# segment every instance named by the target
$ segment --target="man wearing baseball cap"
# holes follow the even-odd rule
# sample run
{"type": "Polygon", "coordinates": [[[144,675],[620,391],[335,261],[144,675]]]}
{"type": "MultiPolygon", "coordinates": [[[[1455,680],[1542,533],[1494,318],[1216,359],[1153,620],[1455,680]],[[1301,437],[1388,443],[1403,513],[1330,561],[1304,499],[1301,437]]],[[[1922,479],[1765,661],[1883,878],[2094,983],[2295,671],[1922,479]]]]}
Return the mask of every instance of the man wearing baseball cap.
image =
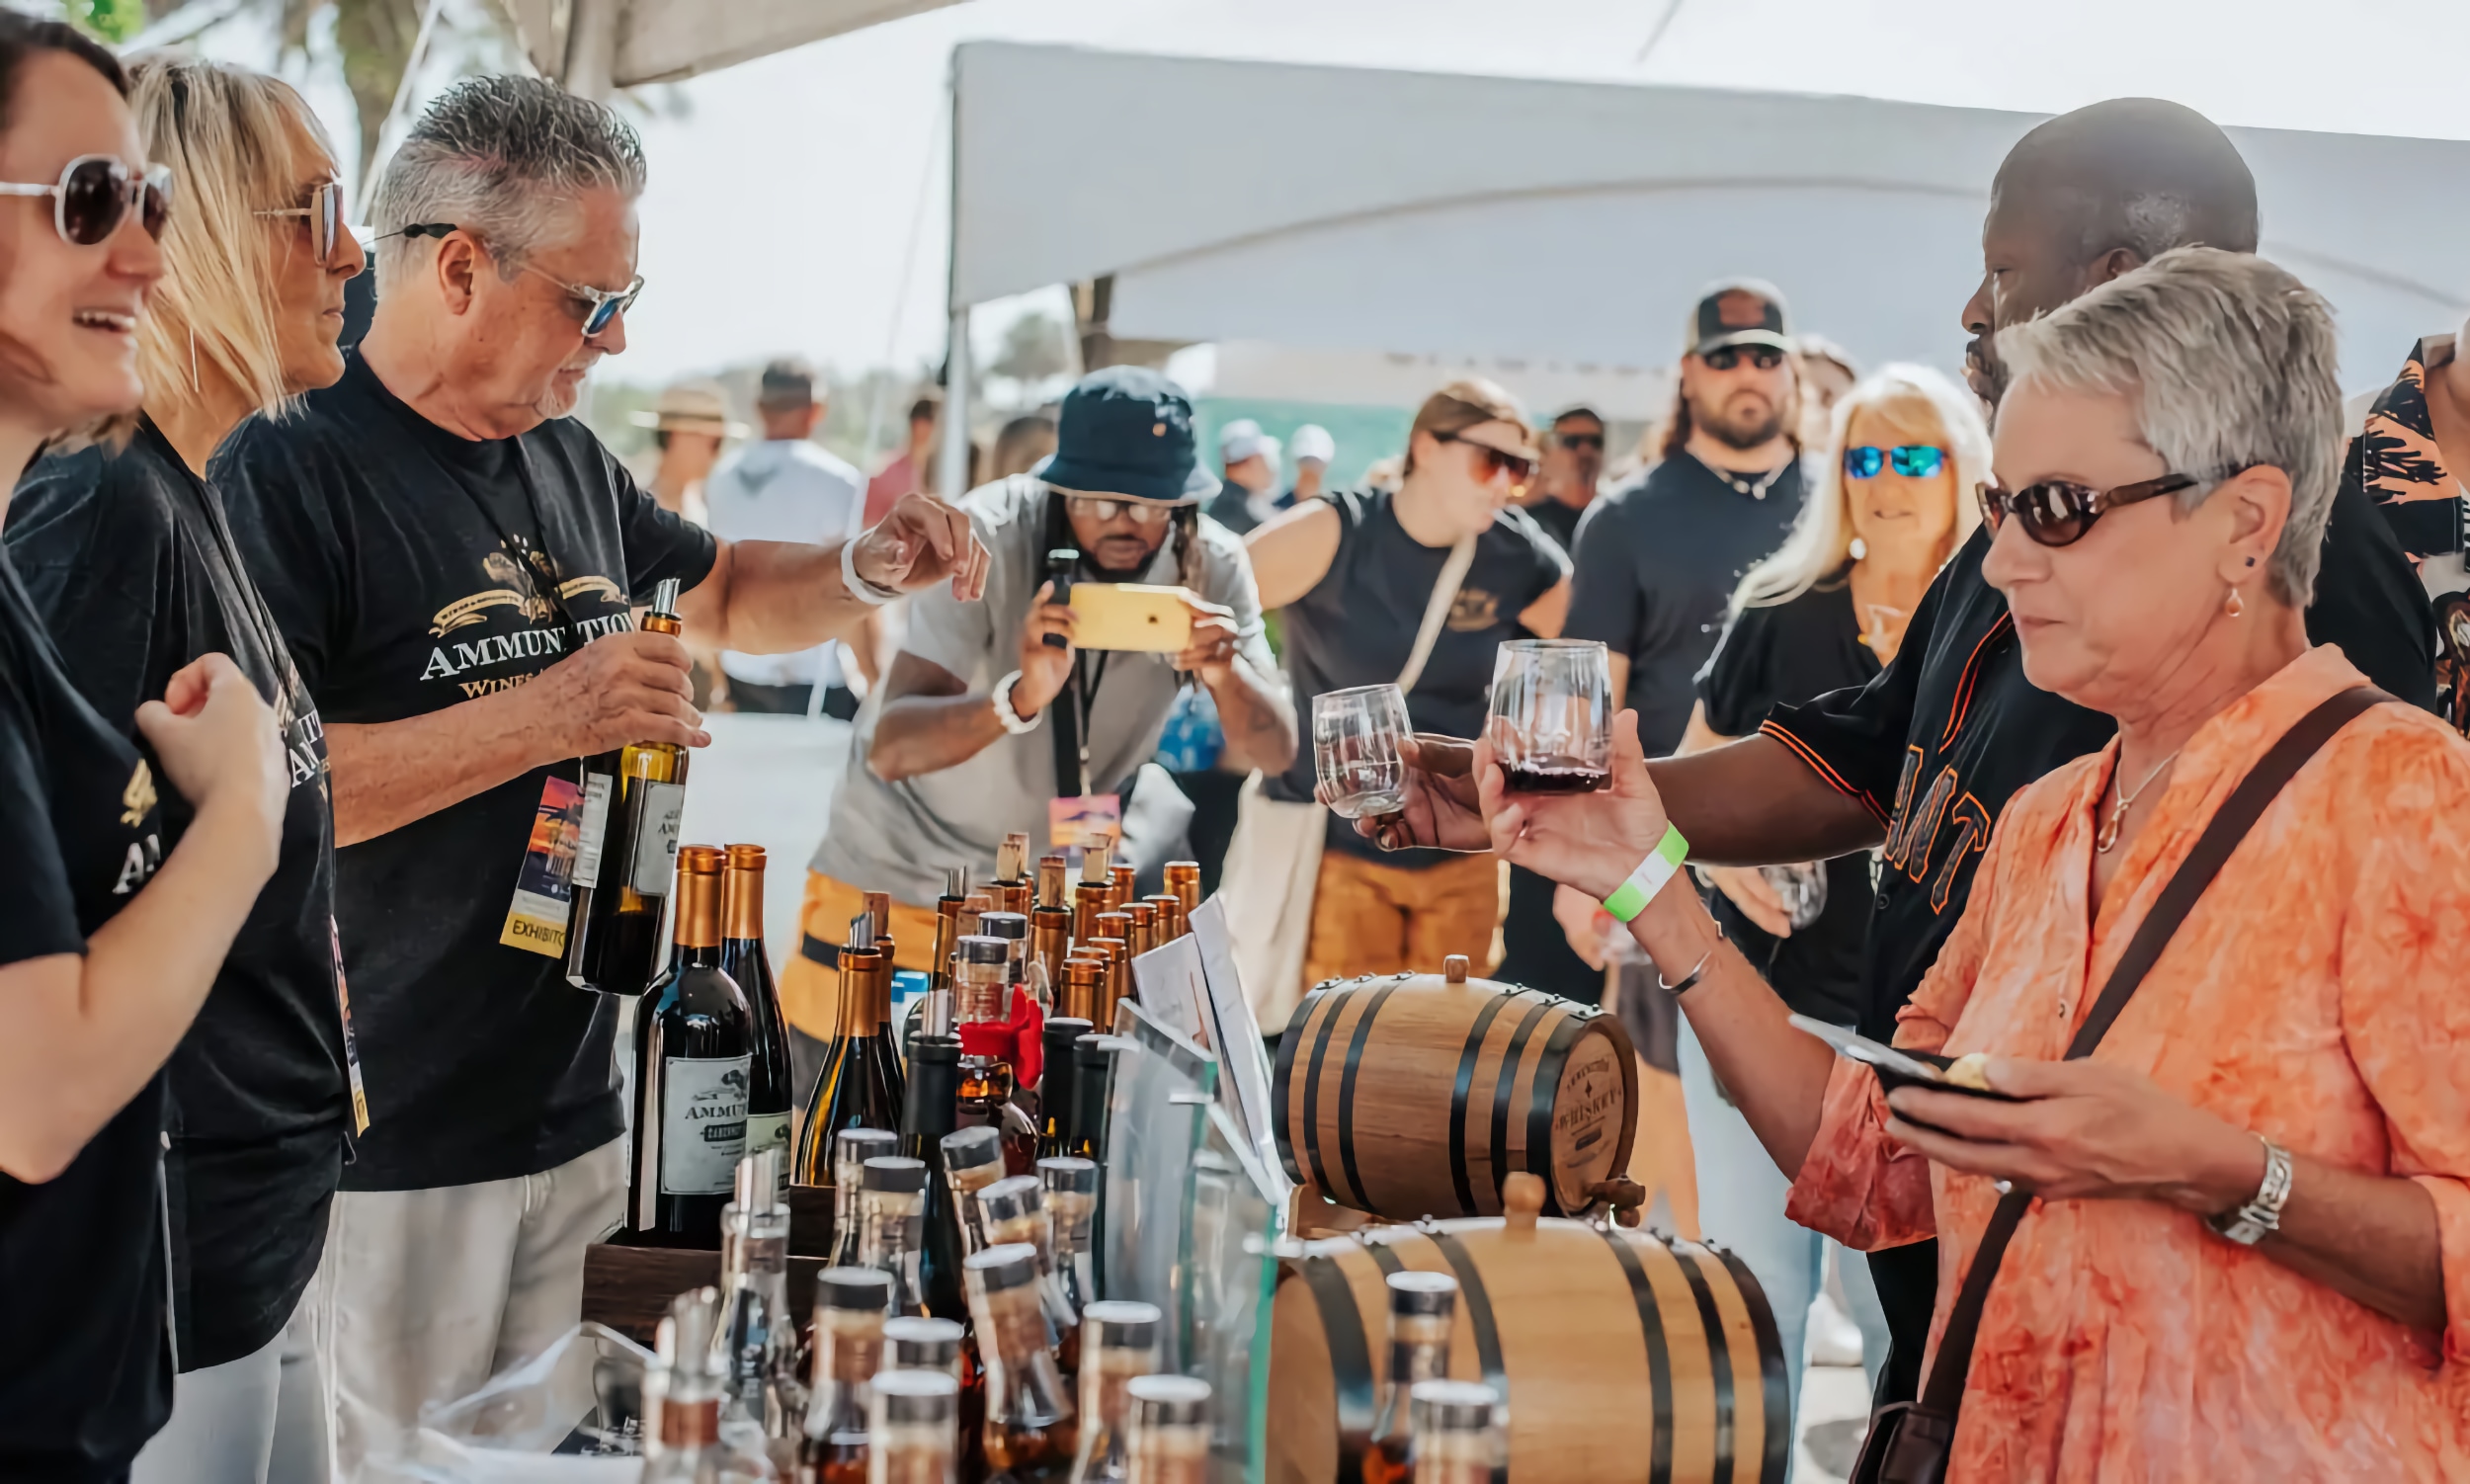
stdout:
{"type": "Polygon", "coordinates": [[[1305,424],[1294,430],[1287,452],[1295,466],[1295,479],[1287,494],[1285,505],[1289,509],[1295,504],[1323,496],[1327,468],[1335,453],[1334,437],[1318,424],[1305,424]]]}
{"type": "Polygon", "coordinates": [[[1744,571],[1780,545],[1801,508],[1803,488],[1796,438],[1799,387],[1783,297],[1770,284],[1739,278],[1711,286],[1700,294],[1687,322],[1673,414],[1664,436],[1661,460],[1638,481],[1600,500],[1576,531],[1574,587],[1565,634],[1607,644],[1615,691],[1638,712],[1640,738],[1650,756],[1667,756],[1679,747],[1693,704],[1693,680],[1720,636],[1729,600],[1744,571]]]}
{"type": "Polygon", "coordinates": [[[898,966],[928,967],[933,906],[950,866],[988,879],[1005,833],[1019,831],[1049,845],[1050,800],[1112,795],[1153,753],[1180,686],[1194,680],[1210,692],[1239,767],[1282,771],[1294,755],[1297,729],[1263,629],[1253,573],[1240,539],[1198,513],[1219,482],[1197,464],[1191,399],[1177,383],[1146,368],[1114,367],[1090,373],[1062,401],[1055,453],[1039,474],[1019,474],[979,487],[959,502],[990,553],[985,601],[963,604],[925,594],[913,599],[903,647],[864,707],[826,836],[813,858],[802,916],[804,948],[783,974],[783,1004],[793,1028],[809,1038],[831,1034],[837,945],[865,888],[892,894],[898,966]],[[1049,551],[1077,550],[1076,582],[1177,585],[1194,621],[1189,644],[1180,654],[1076,650],[1074,610],[1050,600],[1049,551]]]}
{"type": "Polygon", "coordinates": [[[1219,438],[1220,462],[1224,473],[1224,485],[1206,507],[1209,517],[1237,536],[1247,535],[1292,503],[1282,492],[1278,459],[1282,450],[1278,440],[1266,434],[1255,419],[1239,419],[1222,427],[1219,438]]]}

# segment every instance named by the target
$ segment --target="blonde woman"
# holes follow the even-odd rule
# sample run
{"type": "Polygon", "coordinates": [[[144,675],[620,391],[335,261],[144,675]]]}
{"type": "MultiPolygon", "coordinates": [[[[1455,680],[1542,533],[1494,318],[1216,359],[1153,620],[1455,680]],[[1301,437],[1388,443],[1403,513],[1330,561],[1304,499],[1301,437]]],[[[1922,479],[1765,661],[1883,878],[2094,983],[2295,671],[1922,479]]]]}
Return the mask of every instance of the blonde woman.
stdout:
{"type": "MultiPolygon", "coordinates": [[[[332,909],[334,864],[322,728],[262,600],[237,558],[206,470],[217,446],[250,415],[280,416],[290,398],[338,378],[344,282],[363,268],[362,251],[343,222],[333,155],[307,106],[282,81],[208,61],[146,57],[131,65],[131,102],[150,159],[171,168],[173,204],[161,245],[168,271],[137,333],[144,412],[127,447],[47,457],[32,470],[10,507],[6,546],[85,697],[110,724],[127,732],[139,705],[202,654],[227,653],[274,710],[288,764],[278,863],[170,1064],[165,1165],[178,1375],[171,1422],[134,1461],[137,1481],[259,1481],[318,1473],[324,1431],[309,1364],[283,1365],[282,1336],[320,1259],[328,1206],[346,1157],[354,1105],[332,909]]],[[[191,825],[191,804],[164,790],[171,835],[191,825]]]]}

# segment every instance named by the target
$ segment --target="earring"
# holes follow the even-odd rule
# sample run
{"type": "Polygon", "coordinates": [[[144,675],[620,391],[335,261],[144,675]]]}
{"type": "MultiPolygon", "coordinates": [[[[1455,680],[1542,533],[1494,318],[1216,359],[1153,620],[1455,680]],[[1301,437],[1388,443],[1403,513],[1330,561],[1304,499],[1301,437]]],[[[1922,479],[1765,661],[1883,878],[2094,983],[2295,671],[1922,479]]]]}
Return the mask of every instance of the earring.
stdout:
{"type": "Polygon", "coordinates": [[[2223,611],[2234,619],[2240,617],[2244,611],[2243,601],[2237,588],[2231,587],[2223,611]]]}
{"type": "Polygon", "coordinates": [[[188,333],[191,360],[192,385],[193,393],[203,393],[199,375],[197,344],[194,326],[191,326],[188,333]]]}
{"type": "Polygon", "coordinates": [[[1849,543],[1848,553],[1852,560],[1857,561],[1865,559],[1867,553],[1865,539],[1854,536],[1849,543]]]}

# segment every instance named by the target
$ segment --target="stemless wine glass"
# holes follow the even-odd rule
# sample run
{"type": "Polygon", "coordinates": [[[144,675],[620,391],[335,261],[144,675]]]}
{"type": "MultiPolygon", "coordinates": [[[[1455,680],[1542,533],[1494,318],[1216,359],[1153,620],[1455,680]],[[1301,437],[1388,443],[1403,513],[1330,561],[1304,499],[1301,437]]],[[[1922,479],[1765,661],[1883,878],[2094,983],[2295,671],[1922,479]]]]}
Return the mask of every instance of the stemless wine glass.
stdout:
{"type": "Polygon", "coordinates": [[[1404,806],[1404,777],[1398,742],[1411,732],[1404,698],[1394,683],[1329,692],[1313,698],[1313,741],[1316,778],[1333,812],[1350,819],[1396,812],[1404,806]]]}
{"type": "Polygon", "coordinates": [[[1608,785],[1611,711],[1606,648],[1602,642],[1554,639],[1505,641],[1499,647],[1491,693],[1488,735],[1510,790],[1550,793],[1598,790],[1608,785]]]}

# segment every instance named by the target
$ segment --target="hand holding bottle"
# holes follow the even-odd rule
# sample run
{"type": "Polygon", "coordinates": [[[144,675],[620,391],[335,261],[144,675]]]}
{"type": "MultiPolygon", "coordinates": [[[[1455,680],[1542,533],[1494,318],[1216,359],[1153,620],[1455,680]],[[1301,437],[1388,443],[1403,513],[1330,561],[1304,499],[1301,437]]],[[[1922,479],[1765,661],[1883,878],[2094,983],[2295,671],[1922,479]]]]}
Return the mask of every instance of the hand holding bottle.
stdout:
{"type": "Polygon", "coordinates": [[[179,669],[169,680],[164,699],[139,705],[134,720],[172,784],[204,814],[209,810],[249,822],[251,838],[262,843],[265,873],[272,874],[289,783],[274,713],[229,656],[211,652],[179,669]]]}
{"type": "Polygon", "coordinates": [[[646,628],[613,633],[589,643],[509,694],[528,721],[547,735],[549,752],[561,757],[591,756],[647,741],[701,748],[710,741],[692,702],[691,656],[680,637],[646,628]]]}

